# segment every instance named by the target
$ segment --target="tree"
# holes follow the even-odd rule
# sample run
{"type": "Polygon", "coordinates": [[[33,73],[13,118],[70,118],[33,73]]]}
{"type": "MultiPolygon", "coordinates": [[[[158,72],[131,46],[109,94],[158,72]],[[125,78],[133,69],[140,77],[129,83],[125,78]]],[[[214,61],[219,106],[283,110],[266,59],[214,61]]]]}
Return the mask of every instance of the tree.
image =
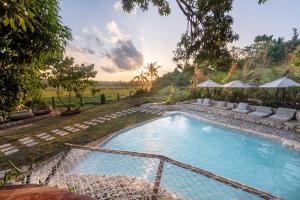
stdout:
{"type": "Polygon", "coordinates": [[[133,81],[138,83],[141,84],[141,89],[143,89],[145,83],[148,81],[146,73],[143,72],[143,69],[140,73],[139,71],[139,75],[135,76],[133,79],[133,81]]]}
{"type": "Polygon", "coordinates": [[[157,62],[155,62],[148,64],[149,65],[145,68],[148,70],[146,74],[150,79],[151,83],[151,87],[155,86],[154,85],[154,80],[158,78],[158,68],[161,66],[158,66],[156,67],[157,62]]]}
{"type": "Polygon", "coordinates": [[[29,1],[15,0],[0,1],[0,54],[1,58],[0,63],[0,110],[2,115],[13,110],[20,103],[36,93],[39,89],[40,83],[41,70],[44,70],[53,57],[62,56],[67,39],[71,39],[71,33],[69,29],[61,23],[61,18],[58,13],[59,9],[58,0],[35,0],[29,1]]]}
{"type": "Polygon", "coordinates": [[[300,44],[293,54],[292,57],[290,64],[293,68],[293,75],[300,80],[300,44]]]}
{"type": "MultiPolygon", "coordinates": [[[[61,103],[67,107],[67,112],[71,111],[71,93],[75,93],[81,100],[83,92],[90,86],[95,82],[91,79],[95,77],[98,71],[94,71],[94,65],[87,65],[81,64],[82,65],[74,64],[74,58],[65,57],[67,58],[61,60],[57,60],[50,68],[50,72],[47,73],[47,80],[49,81],[49,85],[56,89],[57,96],[61,103]],[[68,93],[68,104],[65,104],[61,99],[60,95],[61,89],[65,89],[68,93]]],[[[82,104],[81,104],[75,109],[78,110],[82,104]]]]}

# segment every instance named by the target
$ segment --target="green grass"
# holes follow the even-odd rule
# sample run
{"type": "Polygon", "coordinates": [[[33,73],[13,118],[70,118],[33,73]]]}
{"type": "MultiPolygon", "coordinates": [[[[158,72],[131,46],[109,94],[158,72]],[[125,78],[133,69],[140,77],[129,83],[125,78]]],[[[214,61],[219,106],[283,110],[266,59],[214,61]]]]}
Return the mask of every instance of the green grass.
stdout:
{"type": "MultiPolygon", "coordinates": [[[[84,93],[83,94],[84,97],[89,97],[100,98],[98,97],[102,94],[106,95],[107,99],[114,100],[116,100],[118,95],[119,94],[121,98],[124,98],[130,96],[130,93],[131,91],[133,96],[134,92],[139,88],[127,86],[98,86],[95,88],[101,90],[94,95],[92,95],[90,88],[86,89],[84,93]]],[[[56,89],[51,87],[46,87],[42,92],[42,98],[49,98],[56,97],[56,89]]],[[[66,97],[68,96],[68,92],[66,91],[62,91],[61,93],[61,97],[66,97]]],[[[72,94],[73,97],[75,97],[75,94],[72,94]]]]}
{"type": "Polygon", "coordinates": [[[57,128],[60,129],[68,125],[73,125],[74,123],[78,123],[118,111],[131,107],[127,102],[123,101],[101,105],[92,105],[83,107],[80,114],[69,116],[58,116],[46,119],[27,125],[17,128],[12,128],[0,131],[0,145],[6,143],[10,143],[18,148],[20,151],[5,157],[1,152],[0,157],[0,170],[6,169],[11,167],[8,161],[10,160],[17,166],[31,165],[30,164],[45,160],[65,149],[64,143],[70,143],[83,145],[99,139],[124,128],[156,117],[155,115],[137,112],[111,120],[105,123],[94,126],[84,130],[82,129],[75,133],[71,133],[68,135],[63,137],[55,135],[56,139],[51,141],[41,140],[34,135],[44,132],[47,132],[57,128]],[[31,137],[36,141],[41,142],[33,147],[26,147],[20,144],[17,140],[27,136],[31,137]]]}

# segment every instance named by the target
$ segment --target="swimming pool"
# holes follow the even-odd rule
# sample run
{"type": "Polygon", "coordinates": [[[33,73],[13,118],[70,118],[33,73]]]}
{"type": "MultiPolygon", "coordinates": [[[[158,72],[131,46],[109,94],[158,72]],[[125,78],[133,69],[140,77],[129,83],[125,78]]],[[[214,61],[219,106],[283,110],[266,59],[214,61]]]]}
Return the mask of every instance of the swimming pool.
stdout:
{"type": "Polygon", "coordinates": [[[180,114],[177,114],[164,117],[124,132],[114,137],[101,146],[104,148],[161,154],[177,160],[206,170],[268,192],[279,196],[288,200],[300,199],[300,153],[283,147],[280,143],[271,140],[206,123],[195,118],[180,114]]]}

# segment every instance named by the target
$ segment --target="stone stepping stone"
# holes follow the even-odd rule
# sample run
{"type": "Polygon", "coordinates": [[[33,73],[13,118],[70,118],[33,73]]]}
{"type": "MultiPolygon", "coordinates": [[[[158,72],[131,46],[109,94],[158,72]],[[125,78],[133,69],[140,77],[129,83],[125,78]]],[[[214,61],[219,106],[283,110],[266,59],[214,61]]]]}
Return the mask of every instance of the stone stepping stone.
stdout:
{"type": "Polygon", "coordinates": [[[110,118],[113,119],[111,118],[115,119],[116,117],[108,115],[104,116],[108,119],[110,118]]]}
{"type": "Polygon", "coordinates": [[[80,127],[78,128],[86,129],[90,127],[82,124],[74,124],[75,127],[80,127]]]}
{"type": "Polygon", "coordinates": [[[55,139],[55,137],[50,135],[46,133],[43,133],[36,135],[38,138],[48,141],[55,139]]]}
{"type": "Polygon", "coordinates": [[[98,117],[98,119],[104,121],[108,119],[104,117],[98,117]]]}
{"type": "Polygon", "coordinates": [[[73,132],[78,132],[80,129],[69,126],[64,127],[64,129],[68,131],[75,133],[73,132]]]}
{"type": "Polygon", "coordinates": [[[105,121],[97,119],[92,119],[91,121],[99,123],[104,123],[105,121]]]}
{"type": "Polygon", "coordinates": [[[7,144],[0,145],[0,151],[6,155],[6,156],[14,153],[19,151],[17,148],[9,143],[5,143],[7,144]]]}
{"type": "Polygon", "coordinates": [[[57,129],[55,129],[49,132],[56,134],[60,136],[64,136],[70,134],[68,132],[57,129]]]}
{"type": "Polygon", "coordinates": [[[122,112],[117,112],[118,115],[123,116],[127,114],[122,112]]]}
{"type": "Polygon", "coordinates": [[[83,122],[84,124],[91,125],[97,125],[97,123],[95,122],[90,121],[87,121],[83,122]]]}
{"type": "Polygon", "coordinates": [[[39,143],[33,140],[33,139],[29,137],[27,137],[17,140],[24,145],[28,147],[34,146],[35,145],[39,143]]]}

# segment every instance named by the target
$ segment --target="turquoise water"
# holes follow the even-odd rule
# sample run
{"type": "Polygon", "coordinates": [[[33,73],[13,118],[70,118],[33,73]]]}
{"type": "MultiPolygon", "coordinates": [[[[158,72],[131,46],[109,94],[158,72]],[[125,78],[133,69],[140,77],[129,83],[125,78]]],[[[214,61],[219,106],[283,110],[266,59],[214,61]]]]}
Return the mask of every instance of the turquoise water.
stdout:
{"type": "MultiPolygon", "coordinates": [[[[162,154],[177,160],[206,170],[268,192],[279,196],[288,200],[295,200],[300,199],[300,153],[283,147],[281,144],[267,139],[243,133],[233,130],[211,125],[193,118],[178,114],[165,117],[140,126],[125,132],[113,138],[102,146],[106,148],[124,150],[162,154]]],[[[132,164],[133,173],[140,175],[145,172],[132,164]]],[[[94,161],[99,159],[99,155],[93,155],[89,159],[94,161]]],[[[112,174],[117,169],[110,169],[112,174]]],[[[152,175],[149,179],[153,180],[152,175]]]]}

